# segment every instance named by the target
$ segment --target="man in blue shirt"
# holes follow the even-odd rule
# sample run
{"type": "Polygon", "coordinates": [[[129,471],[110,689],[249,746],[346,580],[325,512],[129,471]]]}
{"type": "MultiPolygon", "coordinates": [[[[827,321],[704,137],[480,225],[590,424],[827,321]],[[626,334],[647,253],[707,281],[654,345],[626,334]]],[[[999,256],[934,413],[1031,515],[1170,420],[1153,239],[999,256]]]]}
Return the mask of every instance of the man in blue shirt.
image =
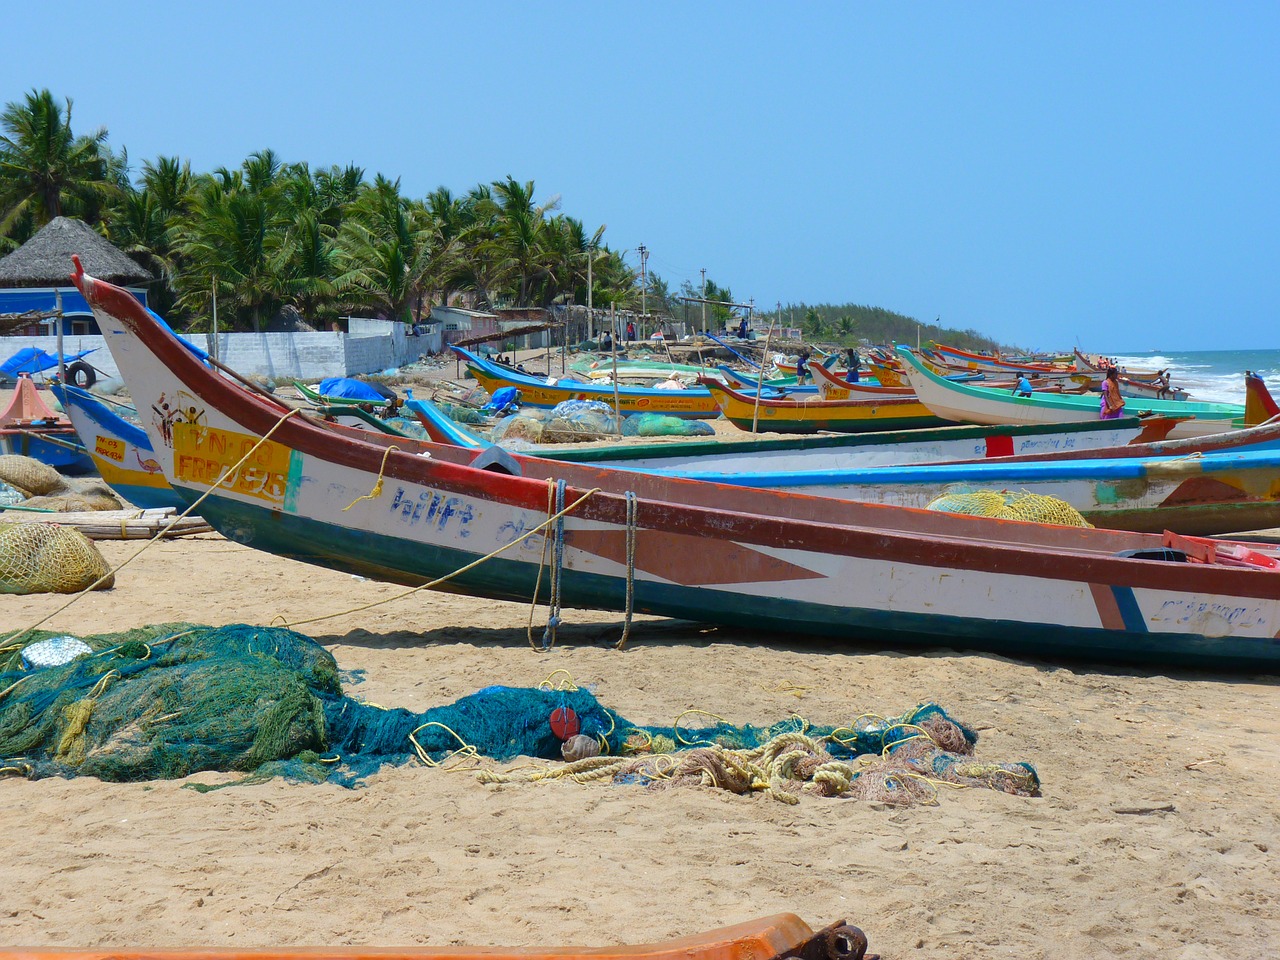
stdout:
{"type": "Polygon", "coordinates": [[[1033,386],[1025,374],[1020,376],[1013,392],[1018,396],[1023,397],[1031,397],[1033,393],[1033,386]]]}

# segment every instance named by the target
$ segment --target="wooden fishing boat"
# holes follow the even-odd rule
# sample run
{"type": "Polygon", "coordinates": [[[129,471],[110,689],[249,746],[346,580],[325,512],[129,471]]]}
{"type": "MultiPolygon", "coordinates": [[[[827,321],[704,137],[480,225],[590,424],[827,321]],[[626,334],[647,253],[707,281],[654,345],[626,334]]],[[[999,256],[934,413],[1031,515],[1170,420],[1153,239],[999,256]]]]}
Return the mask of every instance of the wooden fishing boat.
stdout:
{"type": "Polygon", "coordinates": [[[1196,536],[1211,536],[1280,526],[1280,449],[1268,449],[1189,456],[1106,457],[1034,459],[1009,458],[979,462],[874,467],[851,470],[820,469],[803,471],[711,471],[683,468],[678,475],[690,479],[888,505],[923,508],[942,495],[994,490],[1051,497],[1071,505],[1096,527],[1157,533],[1169,529],[1196,536]]]}
{"type": "Polygon", "coordinates": [[[410,453],[391,437],[339,435],[207,368],[147,314],[125,290],[83,275],[77,258],[74,281],[94,311],[118,367],[141,408],[169,406],[178,413],[146,422],[157,457],[171,483],[186,498],[205,497],[199,511],[217,530],[258,549],[379,579],[437,586],[481,596],[528,601],[551,565],[552,612],[545,637],[552,638],[560,606],[654,613],[768,630],[869,640],[904,647],[950,643],[1030,656],[1070,656],[1258,670],[1280,669],[1280,575],[1273,556],[1238,543],[1196,548],[1209,563],[1168,562],[1188,555],[1151,535],[1001,521],[741,488],[542,460],[487,459],[493,453],[441,446],[410,453]],[[524,535],[549,530],[546,542],[524,535]]]}
{"type": "MultiPolygon", "coordinates": [[[[1078,370],[1098,376],[1105,376],[1107,367],[1101,357],[1090,358],[1077,348],[1073,348],[1073,360],[1078,370]]],[[[1136,379],[1150,381],[1156,378],[1160,371],[1140,368],[1126,368],[1126,375],[1136,379]]]]}
{"type": "Polygon", "coordinates": [[[52,384],[51,390],[59,400],[94,466],[107,484],[126,502],[142,508],[185,508],[186,504],[170,486],[153,454],[151,442],[143,428],[115,412],[87,391],[71,385],[52,384]]]}
{"type": "Polygon", "coordinates": [[[861,929],[842,922],[815,931],[795,914],[783,913],[703,933],[655,943],[624,946],[592,947],[571,946],[527,947],[416,946],[412,947],[255,947],[156,949],[75,949],[62,947],[0,948],[0,960],[865,960],[877,960],[867,955],[868,939],[861,929]]]}
{"type": "Polygon", "coordinates": [[[384,398],[378,401],[345,397],[330,396],[323,394],[300,381],[294,380],[293,385],[298,392],[307,402],[317,406],[368,406],[374,408],[384,407],[389,402],[389,398],[384,398]]]}
{"type": "MultiPolygon", "coordinates": [[[[1122,396],[1138,399],[1153,399],[1185,401],[1191,398],[1186,390],[1170,386],[1166,388],[1158,380],[1159,371],[1154,372],[1125,370],[1118,378],[1122,396]]],[[[1092,363],[1077,348],[1075,352],[1077,368],[1092,376],[1092,388],[1099,391],[1106,374],[1106,368],[1092,363]]]]}
{"type": "MultiPolygon", "coordinates": [[[[559,380],[553,383],[494,364],[462,348],[454,346],[452,350],[465,361],[470,373],[490,395],[504,387],[513,387],[519,391],[521,405],[550,409],[567,400],[597,400],[614,406],[615,390],[612,386],[568,380],[559,380]]],[[[701,387],[679,390],[652,389],[622,386],[616,388],[620,413],[627,414],[646,412],[697,419],[708,419],[718,416],[719,410],[709,392],[701,387]]]]}
{"type": "Polygon", "coordinates": [[[890,386],[881,386],[878,381],[868,383],[861,380],[851,383],[846,380],[844,373],[837,373],[815,364],[813,372],[819,394],[824,400],[841,400],[855,398],[867,398],[897,396],[915,397],[914,391],[910,387],[890,386]]]}
{"type": "MultiPolygon", "coordinates": [[[[753,470],[853,469],[862,467],[1063,453],[1104,448],[1113,451],[1127,444],[1149,444],[1164,439],[1176,421],[1162,418],[1134,418],[1104,422],[1057,425],[1045,428],[1013,426],[976,427],[962,426],[842,435],[764,436],[748,439],[711,438],[597,446],[555,444],[522,453],[543,458],[624,469],[676,471],[683,468],[726,471],[753,470]]],[[[433,442],[482,450],[493,444],[455,422],[429,401],[407,400],[405,408],[415,413],[433,442]]],[[[1274,431],[1280,443],[1280,427],[1274,431]]]]}
{"type": "Polygon", "coordinates": [[[1013,362],[987,355],[974,353],[940,344],[934,343],[931,350],[952,367],[997,374],[1023,374],[1053,377],[1066,377],[1077,371],[1067,368],[1061,368],[1046,364],[1013,362]]]}
{"type": "Polygon", "coordinates": [[[0,414],[0,455],[18,455],[34,458],[66,474],[87,473],[93,471],[93,462],[81,445],[72,421],[58,415],[46,405],[40,397],[30,376],[23,374],[17,378],[14,394],[6,408],[0,414]]]}
{"type": "Polygon", "coordinates": [[[848,433],[888,430],[900,430],[947,425],[953,422],[936,416],[913,396],[824,401],[814,395],[780,399],[743,395],[714,379],[704,378],[700,381],[710,392],[724,416],[741,429],[751,431],[755,422],[760,432],[813,433],[821,430],[848,433]]]}
{"type": "MultiPolygon", "coordinates": [[[[1099,401],[1097,395],[1035,395],[1029,398],[948,381],[927,369],[910,348],[900,347],[899,351],[906,367],[907,378],[922,403],[938,416],[961,422],[986,424],[1003,423],[1041,423],[1081,422],[1099,419],[1099,401]]],[[[1148,411],[1171,417],[1185,417],[1170,436],[1177,437],[1199,436],[1229,430],[1243,425],[1244,408],[1240,405],[1189,401],[1168,401],[1151,400],[1131,404],[1135,413],[1148,411]]]]}
{"type": "MultiPolygon", "coordinates": [[[[1051,451],[1033,446],[1023,455],[990,457],[994,437],[979,444],[950,435],[981,428],[959,427],[904,432],[891,441],[879,434],[814,439],[843,441],[840,447],[759,451],[751,449],[796,441],[738,441],[738,451],[721,450],[724,441],[583,450],[542,450],[534,456],[622,469],[635,469],[698,480],[897,506],[923,507],[942,494],[979,490],[1007,490],[1053,497],[1072,505],[1095,527],[1153,532],[1172,528],[1191,535],[1212,535],[1280,526],[1280,421],[1208,437],[1171,441],[1160,439],[1101,450],[1061,442],[1051,451]],[[679,455],[670,446],[690,448],[679,455]],[[930,434],[930,442],[915,435],[930,434]]],[[[449,431],[447,417],[416,400],[425,422],[449,431]]],[[[464,442],[480,448],[484,442],[473,437],[464,442]]],[[[1166,433],[1173,422],[1162,420],[1160,427],[1166,433]]],[[[1071,424],[1077,430],[1099,424],[1071,424]]]]}

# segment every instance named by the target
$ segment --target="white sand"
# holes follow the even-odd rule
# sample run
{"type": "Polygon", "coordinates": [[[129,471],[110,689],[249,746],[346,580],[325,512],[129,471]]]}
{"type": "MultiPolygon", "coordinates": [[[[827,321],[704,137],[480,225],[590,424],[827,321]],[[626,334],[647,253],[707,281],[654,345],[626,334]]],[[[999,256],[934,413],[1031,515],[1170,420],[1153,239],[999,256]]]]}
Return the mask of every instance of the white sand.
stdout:
{"type": "MultiPolygon", "coordinates": [[[[898,713],[933,699],[980,731],[979,757],[1034,762],[1044,781],[1044,798],[1024,799],[984,790],[944,790],[938,806],[907,809],[805,796],[798,806],[700,789],[654,792],[628,786],[566,784],[482,786],[469,774],[415,766],[384,770],[360,790],[276,782],[201,795],[177,782],[114,785],[91,780],[1,780],[0,943],[80,946],[338,944],[613,944],[661,939],[787,910],[816,926],[844,918],[866,929],[873,949],[891,957],[1268,957],[1280,954],[1280,753],[1275,682],[1062,667],[950,652],[912,656],[646,619],[624,653],[610,649],[620,617],[568,611],[560,645],[546,654],[525,642],[526,606],[423,593],[405,602],[305,628],[331,649],[342,668],[367,671],[349,692],[365,700],[417,710],[449,702],[490,684],[532,685],[562,667],[633,722],[661,723],[694,706],[739,722],[769,723],[796,711],[817,723],[849,722],[864,712],[898,713]],[[1117,811],[1166,806],[1173,810],[1138,814],[1117,811]]],[[[91,633],[168,620],[261,623],[343,609],[402,590],[259,554],[214,536],[156,546],[118,576],[118,588],[86,599],[53,621],[58,628],[91,633]]],[[[0,597],[0,625],[26,625],[63,602],[63,597],[0,597]]],[[[105,544],[108,558],[119,561],[138,545],[105,544]]]]}

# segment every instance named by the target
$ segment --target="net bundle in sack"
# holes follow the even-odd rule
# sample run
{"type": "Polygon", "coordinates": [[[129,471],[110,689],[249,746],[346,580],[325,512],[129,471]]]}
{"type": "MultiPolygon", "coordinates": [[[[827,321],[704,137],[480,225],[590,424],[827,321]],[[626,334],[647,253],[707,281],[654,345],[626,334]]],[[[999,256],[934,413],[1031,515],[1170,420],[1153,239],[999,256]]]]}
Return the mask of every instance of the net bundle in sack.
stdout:
{"type": "MultiPolygon", "coordinates": [[[[94,543],[74,528],[48,523],[0,523],[0,594],[75,593],[88,588],[110,572],[110,567],[94,543]]],[[[110,589],[114,584],[114,578],[108,578],[99,585],[98,589],[110,589]]]]}

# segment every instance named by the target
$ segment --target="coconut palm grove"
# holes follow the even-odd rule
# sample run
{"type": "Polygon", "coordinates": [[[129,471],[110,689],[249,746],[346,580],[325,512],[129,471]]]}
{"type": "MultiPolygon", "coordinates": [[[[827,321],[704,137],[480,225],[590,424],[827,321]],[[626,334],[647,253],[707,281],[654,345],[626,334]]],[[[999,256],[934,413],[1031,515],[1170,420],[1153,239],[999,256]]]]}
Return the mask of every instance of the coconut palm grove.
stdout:
{"type": "MultiPolygon", "coordinates": [[[[215,289],[222,328],[259,330],[283,308],[292,308],[317,328],[355,311],[414,322],[437,304],[531,307],[589,303],[600,307],[639,308],[643,299],[649,315],[679,315],[677,295],[658,274],[641,270],[603,240],[604,229],[560,210],[558,200],[537,202],[534,183],[509,177],[456,194],[444,186],[419,199],[404,195],[399,179],[353,165],[319,168],[281,157],[269,148],[252,153],[237,167],[198,172],[179,156],[161,156],[134,164],[124,146],[112,147],[105,127],[81,134],[73,129],[73,100],[35,89],[0,113],[0,256],[17,248],[52,218],[65,215],[85,220],[154,276],[151,305],[186,330],[207,331],[215,289]]],[[[921,334],[980,349],[996,345],[976,332],[943,328],[874,306],[798,304],[758,312],[760,317],[803,328],[807,335],[835,342],[913,340],[921,334]]],[[[677,294],[732,302],[731,289],[708,278],[705,289],[685,282],[677,294]]],[[[709,318],[718,325],[730,319],[727,308],[713,306],[709,318]]]]}

